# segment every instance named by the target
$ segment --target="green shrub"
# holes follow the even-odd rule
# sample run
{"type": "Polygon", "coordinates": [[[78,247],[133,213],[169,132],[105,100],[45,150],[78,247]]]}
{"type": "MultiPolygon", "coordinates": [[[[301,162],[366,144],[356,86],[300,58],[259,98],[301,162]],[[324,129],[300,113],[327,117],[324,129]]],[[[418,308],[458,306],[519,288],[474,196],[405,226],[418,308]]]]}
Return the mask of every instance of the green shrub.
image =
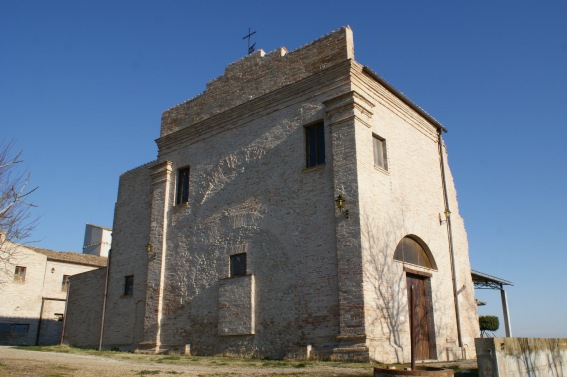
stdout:
{"type": "Polygon", "coordinates": [[[486,315],[488,316],[480,316],[479,319],[480,330],[484,332],[485,331],[497,331],[499,328],[499,320],[497,316],[490,316],[486,315]]]}

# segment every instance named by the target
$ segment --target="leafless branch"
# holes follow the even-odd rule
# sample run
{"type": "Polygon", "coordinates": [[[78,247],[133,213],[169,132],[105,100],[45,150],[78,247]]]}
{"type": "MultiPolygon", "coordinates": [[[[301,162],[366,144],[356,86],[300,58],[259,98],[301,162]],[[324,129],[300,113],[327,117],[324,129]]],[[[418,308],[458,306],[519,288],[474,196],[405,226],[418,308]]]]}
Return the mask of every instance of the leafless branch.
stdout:
{"type": "Polygon", "coordinates": [[[27,239],[35,227],[37,219],[31,214],[30,209],[36,206],[29,199],[30,195],[37,190],[37,187],[29,189],[30,179],[30,173],[20,168],[22,152],[14,153],[12,143],[0,144],[0,288],[13,272],[14,266],[18,259],[18,245],[27,239]]]}

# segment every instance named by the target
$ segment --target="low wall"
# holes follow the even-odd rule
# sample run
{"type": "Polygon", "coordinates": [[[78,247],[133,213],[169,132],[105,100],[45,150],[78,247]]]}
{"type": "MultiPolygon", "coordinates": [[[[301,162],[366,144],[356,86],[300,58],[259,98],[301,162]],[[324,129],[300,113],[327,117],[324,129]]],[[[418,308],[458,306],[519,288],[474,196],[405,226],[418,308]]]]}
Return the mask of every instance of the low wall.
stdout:
{"type": "Polygon", "coordinates": [[[551,338],[476,338],[475,342],[479,373],[479,377],[567,377],[567,339],[551,338]]]}

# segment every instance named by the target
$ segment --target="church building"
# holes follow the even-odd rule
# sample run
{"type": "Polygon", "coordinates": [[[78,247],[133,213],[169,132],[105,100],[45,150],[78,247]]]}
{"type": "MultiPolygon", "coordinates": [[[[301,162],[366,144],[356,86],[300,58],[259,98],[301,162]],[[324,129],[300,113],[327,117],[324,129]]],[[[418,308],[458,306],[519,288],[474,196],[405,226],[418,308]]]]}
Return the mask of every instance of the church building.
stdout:
{"type": "Polygon", "coordinates": [[[385,362],[409,362],[411,337],[415,340],[417,360],[450,360],[475,357],[474,338],[480,335],[469,260],[467,239],[443,140],[444,126],[370,69],[354,60],[353,32],[346,26],[291,52],[282,47],[268,53],[259,50],[227,66],[223,75],[207,83],[205,92],[163,112],[156,160],[125,173],[120,178],[108,268],[72,276],[64,341],[75,346],[128,349],[149,352],[183,352],[195,355],[233,355],[258,358],[315,357],[346,360],[373,360],[385,362]]]}

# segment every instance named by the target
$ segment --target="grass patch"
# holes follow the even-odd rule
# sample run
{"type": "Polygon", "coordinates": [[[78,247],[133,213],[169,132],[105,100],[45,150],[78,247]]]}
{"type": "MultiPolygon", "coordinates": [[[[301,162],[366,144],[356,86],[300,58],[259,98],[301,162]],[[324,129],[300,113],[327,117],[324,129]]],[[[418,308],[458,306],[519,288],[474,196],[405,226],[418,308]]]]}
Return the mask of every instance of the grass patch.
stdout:
{"type": "Polygon", "coordinates": [[[294,365],[292,365],[296,368],[304,368],[308,365],[305,363],[298,363],[294,365]]]}
{"type": "Polygon", "coordinates": [[[162,357],[161,360],[179,360],[182,358],[179,356],[164,356],[166,357],[162,357]]]}
{"type": "Polygon", "coordinates": [[[290,366],[290,363],[285,361],[264,361],[263,363],[262,361],[262,366],[267,367],[285,367],[290,366]]]}
{"type": "Polygon", "coordinates": [[[160,371],[158,370],[143,370],[139,372],[140,377],[141,376],[150,375],[155,375],[160,373],[160,371]]]}
{"type": "Polygon", "coordinates": [[[164,356],[166,357],[162,357],[156,360],[157,363],[169,363],[182,360],[180,356],[164,356]]]}
{"type": "Polygon", "coordinates": [[[70,353],[72,347],[64,346],[15,346],[14,348],[21,350],[33,351],[48,352],[70,353]]]}
{"type": "Polygon", "coordinates": [[[45,352],[51,352],[66,353],[77,354],[100,355],[110,355],[123,354],[122,352],[114,350],[108,350],[100,351],[93,349],[89,349],[79,348],[67,345],[56,345],[52,346],[19,346],[13,347],[20,350],[34,351],[45,352]]]}

